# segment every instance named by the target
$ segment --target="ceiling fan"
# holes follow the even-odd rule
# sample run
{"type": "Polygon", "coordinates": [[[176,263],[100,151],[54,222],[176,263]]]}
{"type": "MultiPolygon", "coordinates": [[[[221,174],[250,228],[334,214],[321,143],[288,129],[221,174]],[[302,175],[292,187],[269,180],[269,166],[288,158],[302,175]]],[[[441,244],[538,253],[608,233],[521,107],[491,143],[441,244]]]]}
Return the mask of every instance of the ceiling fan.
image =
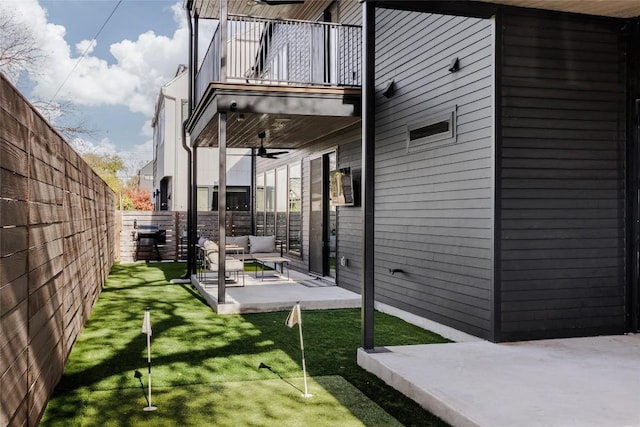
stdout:
{"type": "Polygon", "coordinates": [[[258,136],[260,139],[260,146],[257,151],[256,155],[262,158],[275,159],[279,159],[276,156],[288,153],[288,151],[268,152],[266,148],[264,146],[264,139],[266,136],[266,132],[263,131],[258,134],[258,136]]]}

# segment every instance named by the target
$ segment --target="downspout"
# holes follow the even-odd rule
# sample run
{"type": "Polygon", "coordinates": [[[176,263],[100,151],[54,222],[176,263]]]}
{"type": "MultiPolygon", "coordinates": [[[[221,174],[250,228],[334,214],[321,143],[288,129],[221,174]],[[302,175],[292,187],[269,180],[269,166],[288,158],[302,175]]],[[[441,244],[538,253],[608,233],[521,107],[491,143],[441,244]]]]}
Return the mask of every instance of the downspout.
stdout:
{"type": "Polygon", "coordinates": [[[374,194],[375,142],[375,25],[375,1],[362,0],[363,31],[362,62],[363,71],[362,76],[362,191],[361,209],[362,231],[362,252],[363,256],[361,280],[361,287],[362,307],[361,311],[362,333],[362,346],[365,351],[372,351],[374,347],[374,307],[375,303],[374,286],[375,235],[374,230],[375,208],[374,194]]]}
{"type": "Polygon", "coordinates": [[[192,185],[192,154],[190,149],[187,144],[186,136],[187,132],[187,124],[192,114],[193,108],[193,82],[195,77],[193,55],[193,37],[192,18],[190,13],[191,1],[186,6],[187,19],[189,31],[189,64],[188,64],[190,76],[188,83],[188,112],[187,117],[183,123],[182,128],[182,146],[187,154],[187,169],[188,173],[187,180],[187,186],[188,190],[187,195],[187,269],[186,274],[181,278],[186,279],[190,279],[192,274],[195,274],[195,240],[192,231],[192,193],[191,189],[192,185]]]}

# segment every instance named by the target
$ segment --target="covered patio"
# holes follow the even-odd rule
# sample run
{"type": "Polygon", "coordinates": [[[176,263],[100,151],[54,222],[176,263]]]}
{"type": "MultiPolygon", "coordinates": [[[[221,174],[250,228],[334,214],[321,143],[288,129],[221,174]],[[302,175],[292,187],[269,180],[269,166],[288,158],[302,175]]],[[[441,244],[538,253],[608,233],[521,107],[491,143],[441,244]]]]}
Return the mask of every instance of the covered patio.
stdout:
{"type": "Polygon", "coordinates": [[[218,303],[218,281],[216,273],[208,273],[202,276],[195,275],[191,276],[191,282],[213,310],[218,314],[237,314],[267,312],[289,310],[296,302],[300,302],[302,309],[309,310],[349,308],[359,308],[361,304],[360,295],[339,287],[334,283],[293,270],[284,275],[276,274],[272,271],[266,271],[263,279],[260,273],[250,271],[244,271],[244,287],[241,278],[226,285],[226,298],[223,304],[218,303]]]}

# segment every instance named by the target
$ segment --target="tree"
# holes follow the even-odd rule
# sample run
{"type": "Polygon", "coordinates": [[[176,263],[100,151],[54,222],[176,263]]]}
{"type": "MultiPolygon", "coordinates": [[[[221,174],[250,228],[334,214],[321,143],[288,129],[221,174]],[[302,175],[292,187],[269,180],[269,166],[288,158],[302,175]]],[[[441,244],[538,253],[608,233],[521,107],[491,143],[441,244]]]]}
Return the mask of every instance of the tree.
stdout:
{"type": "Polygon", "coordinates": [[[106,154],[86,153],[81,156],[92,168],[117,194],[121,194],[123,191],[123,186],[122,182],[118,176],[118,174],[126,169],[124,160],[119,156],[115,154],[106,154]]]}
{"type": "MultiPolygon", "coordinates": [[[[15,86],[23,73],[28,73],[31,77],[39,72],[46,57],[36,37],[28,26],[23,25],[14,15],[9,3],[4,3],[0,0],[0,70],[15,86]]],[[[83,118],[73,117],[78,115],[69,102],[59,102],[31,99],[32,103],[51,125],[67,140],[81,136],[90,136],[95,134],[95,130],[88,127],[83,118]]]]}
{"type": "Polygon", "coordinates": [[[0,69],[12,83],[16,83],[21,73],[28,70],[34,70],[40,60],[43,56],[36,39],[33,34],[16,20],[7,7],[2,7],[0,10],[0,39],[0,69]]]}
{"type": "Polygon", "coordinates": [[[123,198],[126,197],[130,199],[132,203],[134,210],[142,210],[149,211],[153,210],[153,205],[149,191],[136,186],[132,188],[128,188],[124,191],[123,198]]]}

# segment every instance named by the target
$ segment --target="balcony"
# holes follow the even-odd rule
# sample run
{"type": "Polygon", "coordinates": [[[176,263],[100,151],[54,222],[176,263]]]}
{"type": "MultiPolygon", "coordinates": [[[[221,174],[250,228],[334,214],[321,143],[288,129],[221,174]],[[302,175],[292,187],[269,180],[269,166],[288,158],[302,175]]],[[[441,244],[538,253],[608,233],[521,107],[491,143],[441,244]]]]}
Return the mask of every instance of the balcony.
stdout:
{"type": "Polygon", "coordinates": [[[194,146],[217,146],[217,120],[213,120],[218,112],[227,112],[227,147],[256,147],[258,132],[267,132],[266,146],[294,149],[322,136],[357,123],[360,115],[361,28],[331,23],[267,19],[242,16],[229,16],[226,43],[221,40],[221,25],[216,31],[196,77],[195,86],[195,110],[189,128],[194,146]],[[226,44],[226,61],[220,48],[226,44]]]}

